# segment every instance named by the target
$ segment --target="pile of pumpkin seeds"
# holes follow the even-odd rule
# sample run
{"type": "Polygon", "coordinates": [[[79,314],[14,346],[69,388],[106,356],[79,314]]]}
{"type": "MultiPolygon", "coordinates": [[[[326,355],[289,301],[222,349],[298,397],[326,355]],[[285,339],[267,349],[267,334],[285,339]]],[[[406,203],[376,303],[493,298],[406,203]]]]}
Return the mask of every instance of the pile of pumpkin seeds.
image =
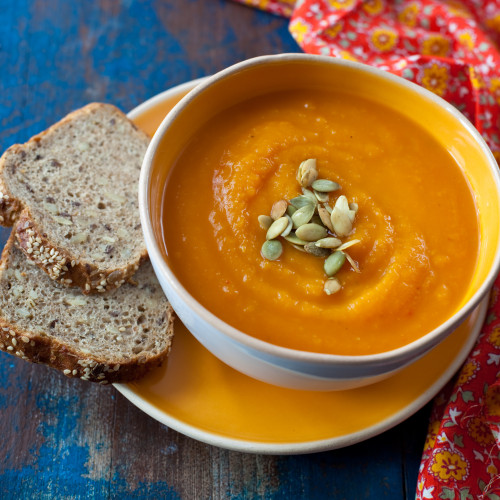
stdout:
{"type": "Polygon", "coordinates": [[[351,234],[358,207],[357,203],[349,203],[345,195],[339,195],[332,207],[330,203],[330,195],[340,190],[341,186],[334,181],[318,178],[317,159],[307,159],[300,164],[297,174],[297,179],[302,189],[302,194],[289,200],[282,199],[275,202],[269,215],[260,215],[258,219],[260,226],[267,231],[266,239],[261,249],[262,256],[271,261],[279,258],[283,250],[282,239],[298,250],[324,259],[324,270],[328,277],[324,285],[324,292],[329,295],[336,293],[343,287],[335,275],[347,260],[356,272],[360,272],[356,263],[344,250],[360,242],[357,238],[345,242],[341,240],[351,234]]]}

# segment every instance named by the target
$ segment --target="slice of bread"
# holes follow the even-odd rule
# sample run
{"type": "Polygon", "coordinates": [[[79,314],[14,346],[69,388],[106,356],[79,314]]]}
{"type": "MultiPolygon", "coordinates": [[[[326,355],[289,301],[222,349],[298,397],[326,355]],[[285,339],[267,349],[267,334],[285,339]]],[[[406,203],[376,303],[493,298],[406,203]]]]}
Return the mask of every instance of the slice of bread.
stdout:
{"type": "Polygon", "coordinates": [[[173,333],[173,312],[162,291],[149,262],[143,263],[134,277],[136,284],[128,283],[105,294],[83,295],[80,290],[65,287],[49,279],[46,274],[24,256],[17,247],[12,234],[4,249],[0,266],[0,349],[32,362],[43,363],[60,370],[69,377],[76,377],[104,384],[127,381],[138,378],[151,369],[161,364],[169,352],[173,333]]]}
{"type": "Polygon", "coordinates": [[[109,104],[93,103],[73,112],[62,120],[24,144],[11,146],[0,159],[0,223],[12,227],[23,253],[45,271],[53,279],[67,286],[79,286],[84,293],[102,292],[120,286],[136,271],[147,254],[141,230],[137,196],[139,176],[143,157],[149,142],[148,136],[137,128],[121,111],[109,104]]]}

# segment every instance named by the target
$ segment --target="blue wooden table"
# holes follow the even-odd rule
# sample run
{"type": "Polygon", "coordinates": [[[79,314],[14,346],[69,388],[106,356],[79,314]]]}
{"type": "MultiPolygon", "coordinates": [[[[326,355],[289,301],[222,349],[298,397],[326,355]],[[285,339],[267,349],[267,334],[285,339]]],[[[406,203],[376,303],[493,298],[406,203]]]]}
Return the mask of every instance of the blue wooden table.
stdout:
{"type": "MultiPolygon", "coordinates": [[[[197,442],[161,425],[137,409],[113,389],[65,377],[55,371],[0,353],[0,498],[213,498],[396,499],[414,498],[419,461],[425,437],[429,405],[401,425],[377,437],[346,449],[301,456],[260,456],[227,451],[197,442]]],[[[107,101],[127,110],[173,85],[212,73],[238,61],[258,55],[300,50],[289,34],[286,20],[224,0],[0,0],[0,146],[2,151],[14,142],[23,142],[73,109],[92,101],[107,101]]],[[[3,245],[8,232],[2,229],[0,236],[3,245]]]]}

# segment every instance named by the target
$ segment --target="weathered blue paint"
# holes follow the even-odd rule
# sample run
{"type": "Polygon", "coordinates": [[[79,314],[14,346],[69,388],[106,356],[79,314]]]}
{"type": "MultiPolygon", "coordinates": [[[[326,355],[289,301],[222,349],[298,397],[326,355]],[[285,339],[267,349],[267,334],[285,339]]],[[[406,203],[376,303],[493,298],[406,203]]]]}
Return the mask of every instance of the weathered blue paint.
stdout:
{"type": "MultiPolygon", "coordinates": [[[[306,456],[275,457],[255,456],[219,450],[183,437],[150,419],[111,390],[66,378],[42,366],[32,365],[0,352],[0,498],[192,498],[196,492],[198,498],[271,499],[386,499],[413,498],[420,454],[425,436],[428,408],[386,434],[349,448],[306,456]]],[[[241,60],[262,54],[300,51],[288,31],[287,20],[224,0],[103,0],[75,2],[64,0],[0,0],[0,150],[16,142],[23,142],[75,108],[95,100],[111,102],[126,110],[175,84],[212,73],[241,60]]],[[[10,230],[0,229],[0,246],[5,242],[10,230]]]]}

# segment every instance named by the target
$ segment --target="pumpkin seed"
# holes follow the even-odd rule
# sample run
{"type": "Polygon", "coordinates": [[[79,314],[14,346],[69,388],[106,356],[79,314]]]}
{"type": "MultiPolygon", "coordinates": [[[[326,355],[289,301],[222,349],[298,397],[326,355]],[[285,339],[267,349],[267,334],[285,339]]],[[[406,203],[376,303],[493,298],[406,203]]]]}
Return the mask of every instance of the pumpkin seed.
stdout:
{"type": "Polygon", "coordinates": [[[340,251],[334,251],[325,261],[324,266],[324,270],[327,275],[331,277],[338,272],[345,263],[346,257],[344,253],[340,251]]]}
{"type": "Polygon", "coordinates": [[[311,205],[315,206],[316,200],[312,201],[309,197],[302,195],[300,195],[290,200],[291,205],[297,209],[299,209],[307,205],[311,205]]]}
{"type": "Polygon", "coordinates": [[[349,216],[349,208],[347,198],[342,194],[337,200],[331,214],[331,219],[332,225],[336,234],[340,237],[344,237],[348,235],[352,230],[352,222],[349,216]]]}
{"type": "Polygon", "coordinates": [[[261,215],[259,216],[258,217],[258,221],[261,228],[267,231],[273,222],[273,220],[270,216],[266,215],[261,215]]]}
{"type": "Polygon", "coordinates": [[[277,220],[285,214],[288,204],[286,200],[282,199],[274,203],[272,208],[271,211],[270,215],[273,220],[277,220]]]}
{"type": "Polygon", "coordinates": [[[323,203],[328,202],[329,198],[329,197],[328,193],[322,192],[321,192],[314,190],[313,192],[315,196],[318,201],[323,203]]]}
{"type": "Polygon", "coordinates": [[[263,243],[261,250],[261,254],[265,259],[270,260],[276,260],[281,256],[282,252],[282,245],[280,241],[276,240],[268,240],[263,243]]]}
{"type": "Polygon", "coordinates": [[[337,248],[337,250],[341,251],[346,249],[358,243],[360,243],[361,240],[357,239],[354,239],[344,243],[337,248]]]}
{"type": "Polygon", "coordinates": [[[287,228],[288,224],[288,218],[286,217],[282,217],[272,223],[267,232],[266,237],[267,240],[271,240],[281,235],[283,231],[287,228]]]}
{"type": "Polygon", "coordinates": [[[290,216],[289,215],[285,215],[285,216],[288,220],[288,224],[286,228],[281,234],[282,237],[284,237],[290,234],[291,231],[293,226],[293,222],[290,216]]]}
{"type": "Polygon", "coordinates": [[[308,223],[311,219],[315,210],[315,206],[308,204],[298,209],[291,217],[293,223],[293,227],[296,228],[308,223]]]}
{"type": "Polygon", "coordinates": [[[337,183],[333,181],[326,179],[316,179],[311,185],[311,186],[314,190],[319,192],[326,193],[338,190],[340,189],[340,185],[337,183]]]}
{"type": "Polygon", "coordinates": [[[316,159],[309,159],[302,162],[299,167],[297,175],[297,179],[301,186],[306,187],[310,186],[318,177],[318,173],[316,165],[316,159]]]}
{"type": "Polygon", "coordinates": [[[302,246],[296,245],[297,244],[292,244],[292,248],[293,247],[302,252],[305,252],[302,246]]]}
{"type": "Polygon", "coordinates": [[[334,208],[331,215],[331,220],[335,233],[340,237],[346,237],[352,230],[352,223],[348,214],[349,213],[342,212],[334,208]]]}
{"type": "Polygon", "coordinates": [[[323,238],[327,236],[327,230],[323,226],[316,224],[312,223],[308,223],[300,226],[296,231],[296,234],[300,239],[308,241],[316,241],[323,238]]]}
{"type": "Polygon", "coordinates": [[[356,262],[346,253],[346,258],[351,265],[354,270],[356,273],[360,273],[361,272],[356,262]]]}
{"type": "Polygon", "coordinates": [[[334,232],[333,226],[331,222],[330,214],[328,212],[326,208],[322,207],[318,207],[318,213],[321,220],[321,221],[325,227],[332,232],[334,232]]]}
{"type": "Polygon", "coordinates": [[[358,204],[354,202],[350,202],[349,205],[350,210],[354,211],[356,213],[358,212],[359,208],[358,204]]]}
{"type": "Polygon", "coordinates": [[[309,222],[314,223],[319,225],[323,225],[323,224],[321,219],[318,214],[317,216],[315,213],[311,219],[311,221],[309,222]]]}
{"type": "Polygon", "coordinates": [[[315,207],[316,207],[317,203],[317,201],[316,197],[313,192],[305,188],[302,188],[303,195],[308,198],[315,207]]]}
{"type": "Polygon", "coordinates": [[[325,281],[324,287],[324,291],[327,295],[331,295],[341,290],[342,287],[339,281],[335,278],[329,278],[329,279],[325,281]]]}
{"type": "Polygon", "coordinates": [[[335,248],[339,247],[342,243],[340,239],[333,237],[328,237],[319,240],[315,242],[315,245],[321,248],[335,248]]]}
{"type": "Polygon", "coordinates": [[[286,213],[290,216],[294,214],[293,213],[298,209],[296,207],[292,205],[288,205],[286,213]]]}
{"type": "Polygon", "coordinates": [[[331,214],[333,209],[328,204],[324,204],[324,208],[326,209],[329,214],[331,214]]]}
{"type": "Polygon", "coordinates": [[[347,214],[347,217],[348,215],[350,221],[352,222],[350,223],[353,223],[355,218],[356,212],[352,210],[349,210],[347,214]]]}
{"type": "Polygon", "coordinates": [[[295,233],[291,233],[288,235],[284,236],[284,239],[293,245],[304,245],[308,242],[297,237],[295,233]]]}
{"type": "Polygon", "coordinates": [[[325,257],[329,255],[330,251],[326,248],[321,248],[317,246],[314,242],[310,242],[306,244],[305,243],[304,248],[305,252],[318,257],[325,257]]]}

